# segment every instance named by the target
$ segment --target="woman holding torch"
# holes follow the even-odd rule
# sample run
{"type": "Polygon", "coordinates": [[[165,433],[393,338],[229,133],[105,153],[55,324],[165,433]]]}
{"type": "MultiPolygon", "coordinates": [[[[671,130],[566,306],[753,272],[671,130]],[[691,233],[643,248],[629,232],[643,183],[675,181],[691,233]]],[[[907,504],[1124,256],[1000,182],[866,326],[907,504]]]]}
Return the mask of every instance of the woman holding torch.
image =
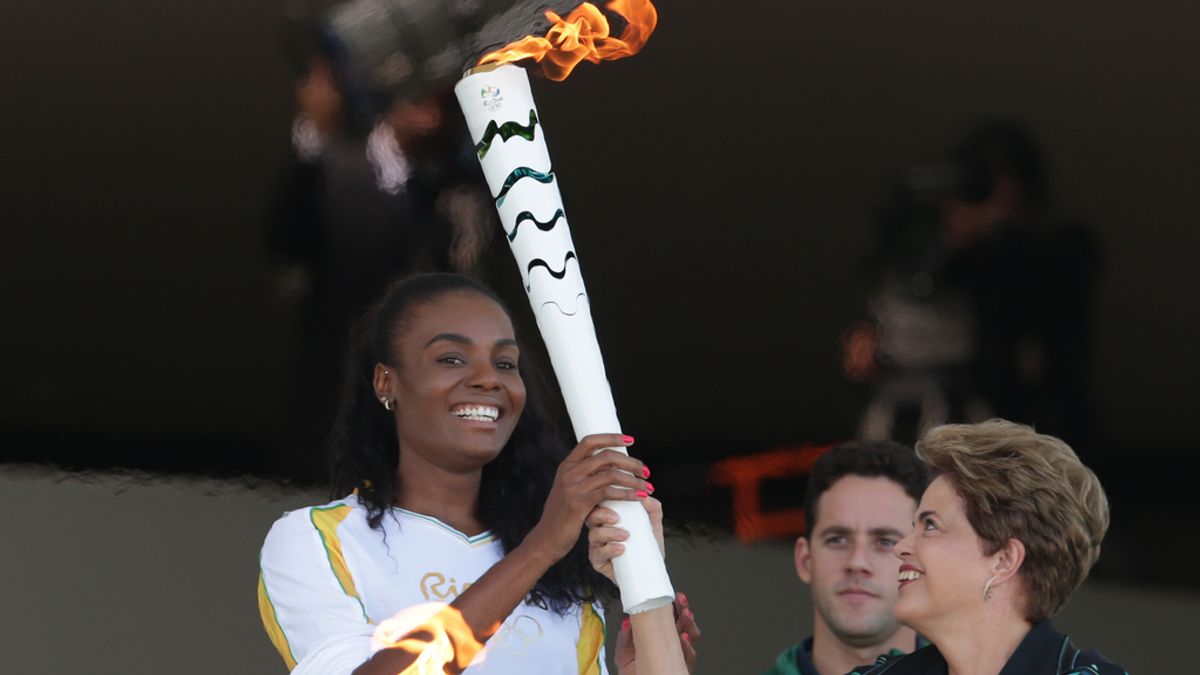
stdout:
{"type": "MultiPolygon", "coordinates": [[[[581,531],[585,518],[603,500],[646,501],[652,489],[643,462],[607,448],[629,446],[634,439],[616,433],[589,435],[558,465],[558,441],[521,375],[520,350],[508,312],[490,290],[459,275],[425,275],[394,284],[363,322],[352,353],[332,442],[333,502],[288,513],[272,526],[262,550],[258,600],[265,628],[290,669],[296,674],[450,673],[603,673],[603,622],[594,598],[608,583],[591,569],[581,531]]],[[[632,630],[643,650],[626,664],[643,674],[683,672],[679,635],[670,605],[634,616],[632,630]]],[[[652,507],[656,533],[661,538],[661,510],[652,507]]],[[[694,626],[689,613],[682,613],[685,633],[694,626]]]]}

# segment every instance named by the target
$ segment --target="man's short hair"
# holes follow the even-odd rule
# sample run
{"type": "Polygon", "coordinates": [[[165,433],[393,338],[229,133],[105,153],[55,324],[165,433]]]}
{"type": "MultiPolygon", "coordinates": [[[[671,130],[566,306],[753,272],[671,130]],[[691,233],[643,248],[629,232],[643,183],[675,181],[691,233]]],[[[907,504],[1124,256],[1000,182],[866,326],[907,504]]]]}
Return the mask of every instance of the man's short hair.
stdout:
{"type": "Polygon", "coordinates": [[[850,442],[831,448],[815,462],[809,478],[804,505],[806,529],[805,536],[809,536],[818,518],[818,506],[820,497],[840,479],[847,476],[858,476],[867,478],[882,477],[897,483],[915,502],[919,502],[929,482],[929,473],[927,467],[916,455],[912,448],[890,441],[850,442]]]}

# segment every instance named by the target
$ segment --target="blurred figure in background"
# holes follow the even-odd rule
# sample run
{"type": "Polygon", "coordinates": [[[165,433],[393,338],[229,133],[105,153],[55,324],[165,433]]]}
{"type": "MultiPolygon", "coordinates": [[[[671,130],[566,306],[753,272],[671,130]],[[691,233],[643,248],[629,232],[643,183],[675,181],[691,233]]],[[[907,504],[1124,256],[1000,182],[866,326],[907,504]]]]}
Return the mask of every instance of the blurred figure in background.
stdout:
{"type": "Polygon", "coordinates": [[[859,432],[866,439],[914,440],[922,430],[950,421],[980,421],[996,415],[1029,423],[1086,447],[1090,430],[1087,397],[1091,331],[1091,306],[1097,274],[1098,252],[1090,234],[1080,225],[1052,222],[1048,216],[1049,190],[1046,165],[1031,133],[1020,123],[999,120],[979,126],[965,136],[950,162],[919,166],[907,172],[899,190],[881,217],[876,246],[870,264],[876,289],[869,302],[870,320],[851,327],[844,336],[844,367],[851,380],[871,383],[872,395],[859,432]]]}
{"type": "MultiPolygon", "coordinates": [[[[296,310],[296,342],[284,454],[292,458],[297,451],[315,456],[328,429],[349,326],[390,281],[412,273],[450,271],[477,276],[494,226],[488,196],[452,93],[437,91],[395,101],[380,115],[371,115],[346,96],[334,64],[311,44],[301,49],[304,67],[295,87],[297,114],[292,127],[293,156],[274,195],[263,236],[268,257],[278,268],[279,291],[296,310]]],[[[318,466],[319,462],[288,462],[278,466],[318,466]]]]}

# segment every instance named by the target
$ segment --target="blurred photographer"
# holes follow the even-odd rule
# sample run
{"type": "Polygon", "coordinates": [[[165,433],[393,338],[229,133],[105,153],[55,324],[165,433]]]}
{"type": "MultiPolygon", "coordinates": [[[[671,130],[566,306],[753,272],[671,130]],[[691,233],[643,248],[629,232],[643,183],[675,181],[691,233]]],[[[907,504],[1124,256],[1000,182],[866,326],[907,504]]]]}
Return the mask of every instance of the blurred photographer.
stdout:
{"type": "Polygon", "coordinates": [[[1090,434],[1086,377],[1090,355],[1091,305],[1097,273],[1097,250],[1086,228],[1050,219],[1047,169],[1033,135],[1020,123],[1004,120],[978,126],[964,137],[950,161],[910,168],[880,219],[876,247],[869,264],[875,290],[869,302],[870,320],[852,326],[843,337],[845,371],[850,379],[871,385],[871,399],[859,429],[863,438],[913,440],[924,430],[946,422],[977,422],[996,416],[1019,420],[1084,446],[1090,434]]]}

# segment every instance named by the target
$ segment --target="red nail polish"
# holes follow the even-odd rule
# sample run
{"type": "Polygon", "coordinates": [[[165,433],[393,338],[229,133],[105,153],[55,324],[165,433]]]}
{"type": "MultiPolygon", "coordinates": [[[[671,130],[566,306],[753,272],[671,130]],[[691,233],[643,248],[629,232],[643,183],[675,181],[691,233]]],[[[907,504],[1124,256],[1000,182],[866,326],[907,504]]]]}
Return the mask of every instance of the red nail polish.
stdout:
{"type": "Polygon", "coordinates": [[[621,631],[625,631],[629,630],[630,626],[630,620],[627,616],[623,621],[621,625],[621,631]]]}
{"type": "Polygon", "coordinates": [[[647,492],[643,491],[637,491],[635,494],[638,498],[643,499],[647,498],[649,496],[647,492]]]}
{"type": "Polygon", "coordinates": [[[686,608],[684,610],[685,615],[689,618],[694,618],[694,614],[690,609],[686,608]]]}
{"type": "Polygon", "coordinates": [[[635,440],[633,436],[627,435],[622,435],[622,440],[627,444],[633,444],[635,440]]]}
{"type": "Polygon", "coordinates": [[[681,633],[681,639],[685,642],[686,642],[690,643],[691,641],[690,635],[688,633],[684,632],[685,633],[681,633]]]}
{"type": "Polygon", "coordinates": [[[689,603],[688,602],[686,595],[682,592],[678,592],[680,603],[685,606],[689,603]]]}
{"type": "Polygon", "coordinates": [[[643,465],[642,469],[643,477],[648,479],[650,477],[651,473],[650,468],[649,470],[648,466],[643,465]]]}
{"type": "Polygon", "coordinates": [[[655,490],[654,486],[648,481],[645,482],[646,487],[646,491],[649,493],[653,493],[655,490]]]}

